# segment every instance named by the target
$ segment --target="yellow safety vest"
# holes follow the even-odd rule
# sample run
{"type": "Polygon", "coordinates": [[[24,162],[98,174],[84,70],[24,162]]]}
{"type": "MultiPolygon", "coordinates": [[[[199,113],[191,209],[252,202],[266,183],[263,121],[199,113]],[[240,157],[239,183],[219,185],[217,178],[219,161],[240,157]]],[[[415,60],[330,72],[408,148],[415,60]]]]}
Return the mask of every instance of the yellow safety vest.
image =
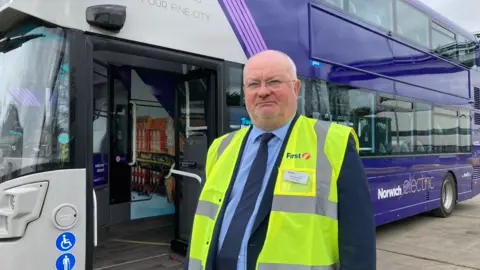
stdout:
{"type": "MultiPolygon", "coordinates": [[[[276,180],[272,205],[265,241],[256,264],[257,270],[284,269],[312,269],[321,270],[337,269],[339,261],[337,207],[337,181],[342,165],[350,133],[355,139],[358,152],[358,139],[354,129],[341,125],[300,116],[295,122],[288,139],[276,180]],[[292,171],[305,173],[309,176],[306,183],[300,183],[284,180],[285,175],[292,171]]],[[[213,233],[220,212],[226,200],[225,196],[230,185],[239,154],[249,128],[244,128],[225,135],[215,140],[209,148],[206,165],[206,181],[200,196],[194,219],[189,254],[189,270],[205,269],[213,233]]]]}

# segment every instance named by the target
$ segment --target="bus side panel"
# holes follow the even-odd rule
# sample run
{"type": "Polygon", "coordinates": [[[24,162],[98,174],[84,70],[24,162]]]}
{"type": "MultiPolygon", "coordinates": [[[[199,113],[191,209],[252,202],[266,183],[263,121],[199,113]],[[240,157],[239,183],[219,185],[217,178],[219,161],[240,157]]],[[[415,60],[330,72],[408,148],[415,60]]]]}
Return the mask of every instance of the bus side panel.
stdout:
{"type": "Polygon", "coordinates": [[[472,112],[472,152],[471,163],[473,164],[472,183],[471,182],[472,188],[472,197],[477,196],[480,192],[480,125],[475,125],[475,117],[480,118],[480,114],[472,112]],[[477,114],[477,116],[474,115],[477,114]]]}
{"type": "Polygon", "coordinates": [[[451,172],[458,181],[459,192],[468,196],[470,189],[470,180],[457,177],[464,173],[471,170],[471,166],[466,164],[469,155],[459,155],[431,156],[425,156],[364,158],[363,161],[368,178],[375,219],[377,226],[434,209],[440,207],[440,203],[441,185],[446,173],[451,172]]]}
{"type": "Polygon", "coordinates": [[[457,155],[453,154],[449,155],[439,156],[438,158],[443,166],[441,167],[447,167],[447,169],[443,171],[446,173],[448,172],[452,174],[456,182],[457,186],[457,199],[459,202],[472,198],[472,173],[473,171],[472,166],[469,162],[471,155],[467,154],[457,155]]]}
{"type": "MultiPolygon", "coordinates": [[[[28,216],[33,205],[39,212],[39,217],[29,223],[24,232],[19,238],[5,239],[0,238],[0,265],[2,270],[13,270],[20,269],[24,270],[43,269],[58,269],[86,269],[85,263],[86,237],[86,169],[74,169],[70,170],[60,170],[33,174],[17,178],[0,184],[0,215],[8,212],[9,208],[17,208],[17,218],[21,219],[22,214],[28,216]],[[65,230],[56,227],[57,222],[65,224],[75,221],[73,228],[65,230]],[[46,192],[33,192],[35,186],[43,188],[47,185],[46,192]],[[71,233],[66,236],[65,241],[61,234],[65,232],[71,233]],[[71,212],[72,208],[76,209],[76,217],[71,212]],[[56,215],[54,215],[61,205],[61,211],[56,215]],[[16,198],[11,199],[12,194],[18,194],[16,198]],[[61,244],[64,240],[63,251],[61,244]],[[32,205],[33,200],[38,203],[32,205]]],[[[0,216],[0,236],[4,233],[5,223],[2,224],[1,215],[0,216]]],[[[16,230],[11,226],[7,224],[9,230],[16,230]]]]}
{"type": "MultiPolygon", "coordinates": [[[[278,49],[288,54],[297,64],[297,71],[299,75],[308,77],[319,76],[318,72],[328,67],[323,67],[324,62],[343,65],[342,71],[351,72],[345,67],[350,67],[363,70],[382,75],[386,78],[436,90],[441,93],[455,95],[462,98],[468,98],[468,71],[458,66],[404,44],[397,37],[387,35],[388,31],[381,30],[361,21],[353,16],[321,4],[317,1],[300,0],[296,1],[277,1],[273,5],[271,0],[246,1],[247,6],[253,18],[253,22],[259,32],[258,38],[270,49],[278,49]],[[323,63],[311,66],[312,59],[323,63]]],[[[331,81],[341,83],[342,76],[330,76],[331,81]]],[[[375,88],[371,90],[381,90],[375,88]]]]}

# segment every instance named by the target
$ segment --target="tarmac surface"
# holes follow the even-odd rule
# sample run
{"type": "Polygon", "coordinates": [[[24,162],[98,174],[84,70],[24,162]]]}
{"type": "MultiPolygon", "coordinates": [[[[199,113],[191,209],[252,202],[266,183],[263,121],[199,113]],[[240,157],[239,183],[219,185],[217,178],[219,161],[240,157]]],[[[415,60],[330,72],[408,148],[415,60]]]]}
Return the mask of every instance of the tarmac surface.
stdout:
{"type": "Polygon", "coordinates": [[[143,221],[141,220],[132,222],[129,224],[115,226],[108,230],[104,230],[99,233],[99,245],[95,248],[94,270],[175,270],[179,270],[183,269],[183,257],[173,253],[170,249],[170,242],[174,236],[173,217],[165,216],[143,221]]]}
{"type": "Polygon", "coordinates": [[[458,204],[450,217],[446,218],[437,218],[427,214],[420,215],[382,226],[377,228],[377,270],[384,270],[422,269],[429,270],[463,270],[480,269],[480,195],[475,198],[458,204]]]}
{"type": "MultiPolygon", "coordinates": [[[[406,269],[417,270],[480,270],[480,195],[477,198],[457,204],[454,213],[448,218],[438,218],[427,214],[423,214],[385,225],[377,228],[377,270],[402,270],[406,269]]],[[[120,270],[133,269],[137,270],[158,269],[176,270],[183,269],[183,257],[172,253],[168,246],[173,234],[173,223],[160,219],[131,227],[121,228],[103,234],[107,238],[96,249],[94,270],[120,270]],[[142,227],[141,233],[137,230],[142,227]]]]}

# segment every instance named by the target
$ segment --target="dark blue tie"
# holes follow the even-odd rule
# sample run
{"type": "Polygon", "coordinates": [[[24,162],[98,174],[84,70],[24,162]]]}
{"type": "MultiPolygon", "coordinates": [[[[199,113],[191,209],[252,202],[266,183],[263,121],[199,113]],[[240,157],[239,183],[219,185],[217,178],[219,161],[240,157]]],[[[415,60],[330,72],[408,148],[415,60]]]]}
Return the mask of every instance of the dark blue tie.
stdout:
{"type": "Polygon", "coordinates": [[[244,188],[241,198],[233,216],[231,223],[228,229],[221,249],[217,258],[217,269],[237,269],[237,263],[240,249],[247,225],[253,213],[256,202],[261,189],[263,180],[266,172],[266,168],[268,157],[268,141],[275,136],[271,133],[264,133],[261,137],[260,145],[256,156],[253,162],[247,179],[244,188]]]}

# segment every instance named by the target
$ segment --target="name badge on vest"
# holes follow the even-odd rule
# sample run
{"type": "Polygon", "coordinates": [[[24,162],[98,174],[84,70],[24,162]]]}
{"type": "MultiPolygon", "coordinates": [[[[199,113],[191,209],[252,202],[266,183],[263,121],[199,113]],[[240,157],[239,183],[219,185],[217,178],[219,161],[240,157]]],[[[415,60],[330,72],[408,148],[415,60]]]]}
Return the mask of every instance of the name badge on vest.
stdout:
{"type": "Polygon", "coordinates": [[[304,172],[293,171],[289,170],[285,170],[284,175],[284,180],[285,180],[296,183],[303,184],[307,184],[308,178],[309,178],[309,174],[304,172]]]}

